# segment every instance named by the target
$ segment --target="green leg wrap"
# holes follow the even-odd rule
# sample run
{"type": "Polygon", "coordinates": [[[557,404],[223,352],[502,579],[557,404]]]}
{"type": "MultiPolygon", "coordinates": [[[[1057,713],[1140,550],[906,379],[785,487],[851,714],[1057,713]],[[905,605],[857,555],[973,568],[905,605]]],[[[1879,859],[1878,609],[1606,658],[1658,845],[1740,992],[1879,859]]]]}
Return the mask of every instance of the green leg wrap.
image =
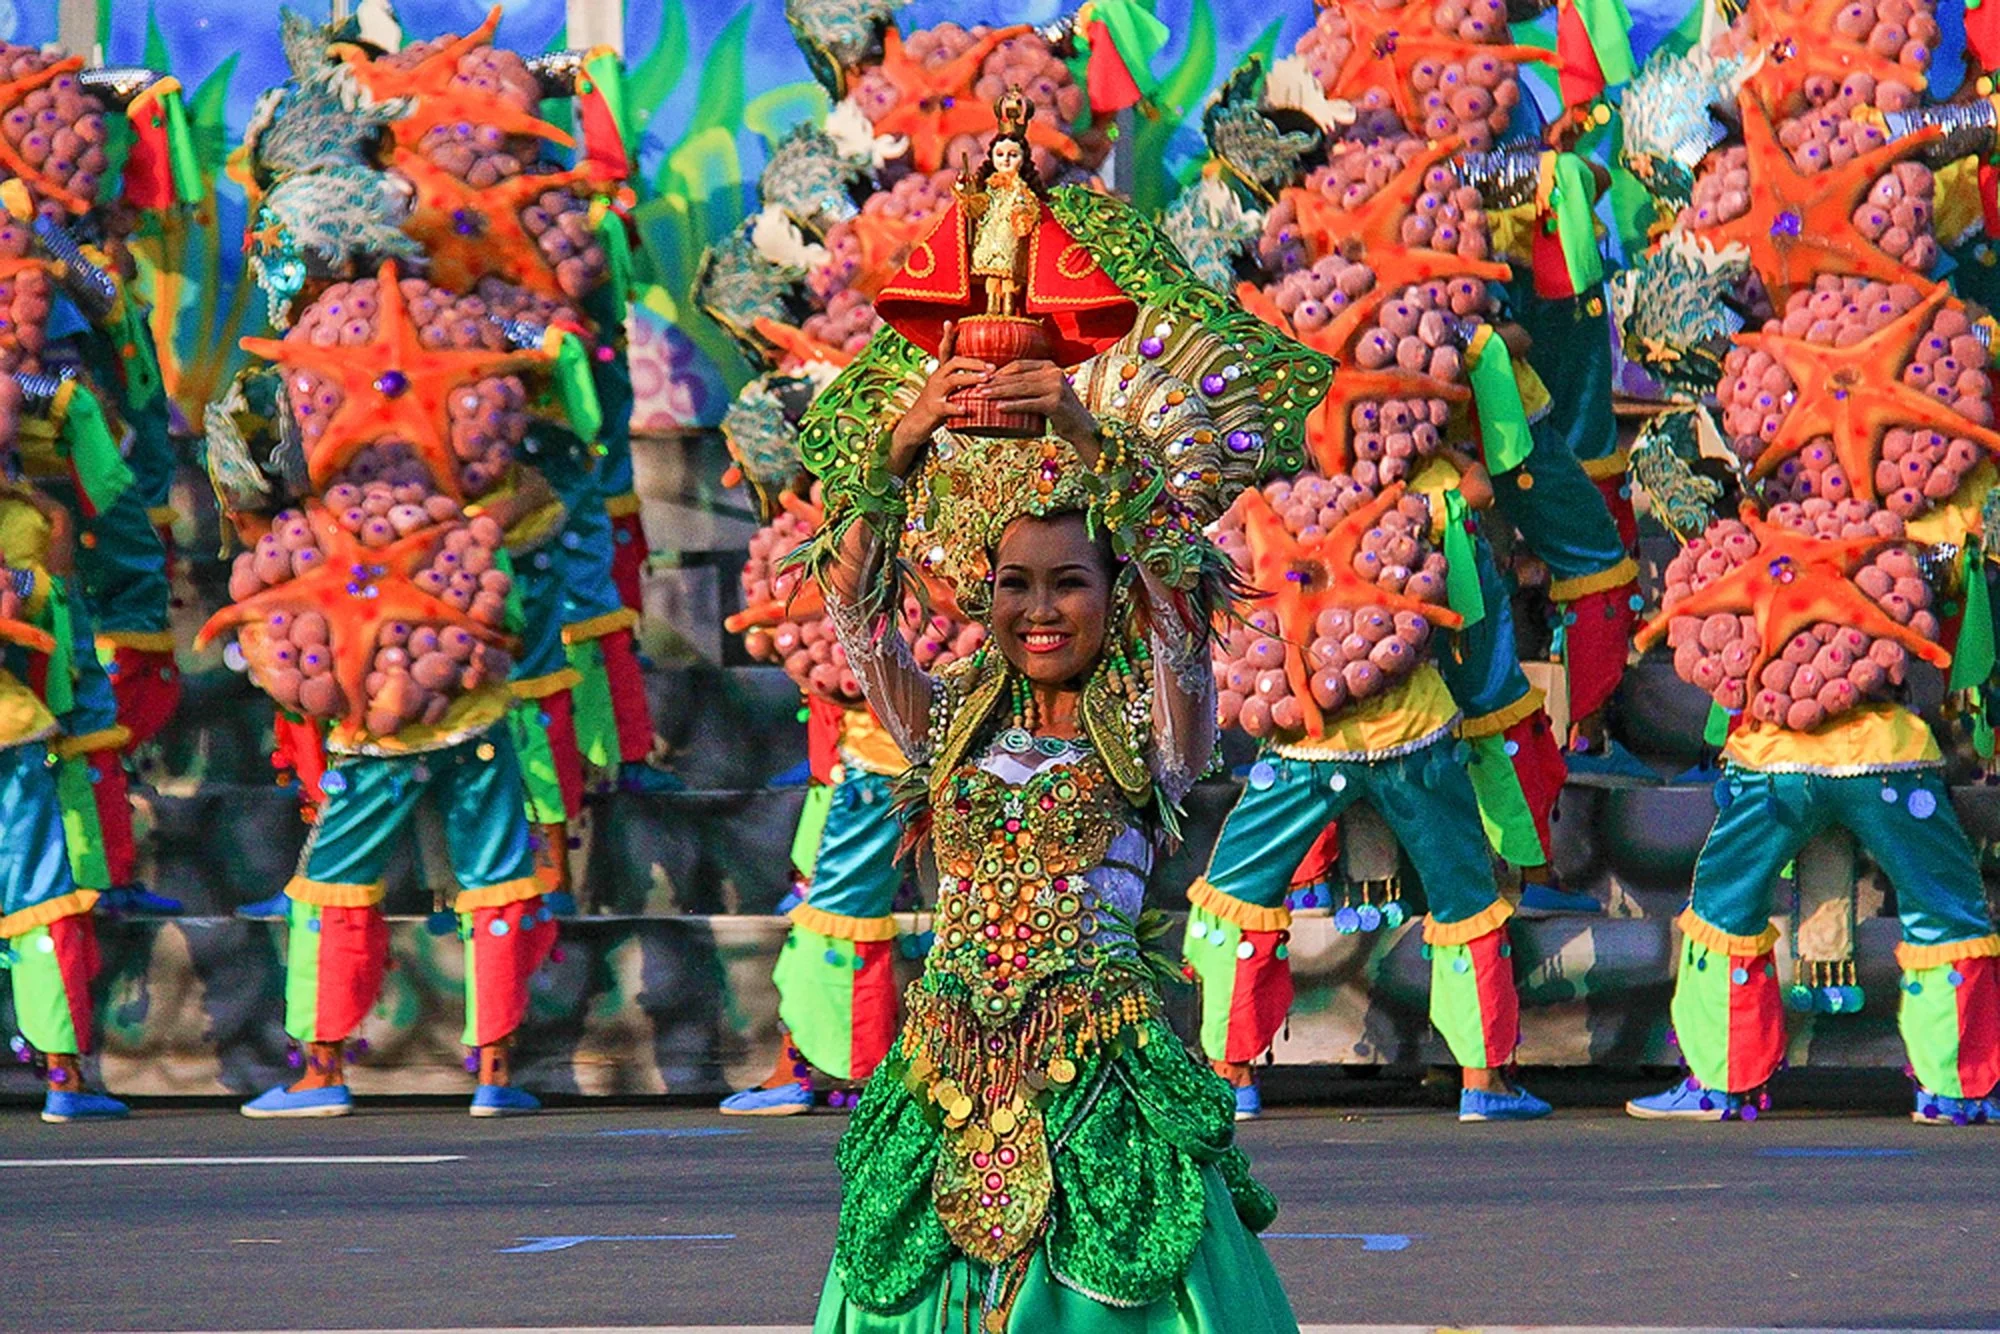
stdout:
{"type": "Polygon", "coordinates": [[[1243,936],[1241,927],[1195,906],[1190,911],[1182,955],[1199,982],[1201,1000],[1200,1043],[1203,1052],[1215,1059],[1226,1059],[1239,960],[1237,952],[1243,936]]]}
{"type": "Polygon", "coordinates": [[[285,1028],[289,1036],[296,1041],[306,1043],[320,1040],[318,1025],[320,986],[320,956],[321,934],[318,929],[320,910],[317,906],[291,899],[288,914],[285,1028]]]}
{"type": "Polygon", "coordinates": [[[1783,1015],[1772,955],[1733,956],[1716,951],[1692,939],[1684,938],[1671,1015],[1678,1043],[1693,1076],[1703,1087],[1744,1094],[1765,1085],[1781,1064],[1786,1046],[1783,1015]]]}
{"type": "Polygon", "coordinates": [[[568,661],[583,679],[571,690],[578,747],[586,763],[598,769],[615,769],[621,759],[616,717],[600,644],[594,640],[567,646],[568,661]]]}
{"type": "Polygon", "coordinates": [[[88,775],[90,756],[76,756],[60,760],[56,767],[57,790],[72,879],[78,888],[105,890],[112,888],[104,847],[104,839],[95,797],[88,775]]]}
{"type": "Polygon", "coordinates": [[[1933,1093],[1954,1098],[1989,1097],[2000,1083],[2000,961],[1990,957],[1971,957],[1904,973],[1899,1024],[1911,1062],[1921,1086],[1933,1093]]]}
{"type": "Polygon", "coordinates": [[[859,951],[856,941],[835,938],[793,925],[772,975],[780,996],[780,1020],[790,1032],[794,1043],[809,1063],[837,1079],[852,1078],[855,973],[859,951]]]}
{"type": "Polygon", "coordinates": [[[791,862],[800,875],[808,878],[812,876],[834,796],[834,788],[829,784],[815,783],[808,788],[790,851],[791,862]]]}
{"type": "Polygon", "coordinates": [[[1511,943],[1504,925],[1463,944],[1426,944],[1425,949],[1431,960],[1430,1019],[1461,1067],[1486,1069],[1511,1065],[1519,1039],[1519,1002],[1513,974],[1511,943]]]}
{"type": "Polygon", "coordinates": [[[568,818],[562,787],[546,726],[540,721],[544,714],[539,700],[525,700],[515,703],[506,716],[506,723],[522,772],[526,814],[530,823],[540,825],[564,824],[568,818]]]}
{"type": "Polygon", "coordinates": [[[1921,1086],[1934,1093],[1954,1098],[1966,1097],[1958,1069],[1959,1021],[1957,991],[1946,978],[1957,970],[1949,965],[1904,972],[1901,987],[1903,994],[1897,1022],[1913,1069],[1921,1086]]]}
{"type": "Polygon", "coordinates": [[[1515,866],[1539,866],[1549,859],[1511,755],[1506,750],[1510,738],[1501,732],[1473,739],[1467,770],[1477,798],[1479,814],[1491,846],[1505,860],[1515,866]]]}
{"type": "Polygon", "coordinates": [[[56,943],[49,926],[38,926],[8,942],[15,954],[11,971],[16,1020],[21,1036],[35,1049],[46,1054],[75,1055],[82,1049],[56,943]]]}

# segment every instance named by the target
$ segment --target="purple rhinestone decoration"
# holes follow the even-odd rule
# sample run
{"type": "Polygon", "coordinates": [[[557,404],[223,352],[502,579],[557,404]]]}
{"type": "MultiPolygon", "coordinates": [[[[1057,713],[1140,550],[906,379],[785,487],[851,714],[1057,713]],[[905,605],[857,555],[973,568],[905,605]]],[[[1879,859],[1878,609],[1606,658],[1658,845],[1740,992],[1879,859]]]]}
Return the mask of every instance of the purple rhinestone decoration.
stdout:
{"type": "Polygon", "coordinates": [[[1225,444],[1230,451],[1239,454],[1249,452],[1256,447],[1256,438],[1249,432],[1239,429],[1230,431],[1225,438],[1225,444]]]}
{"type": "Polygon", "coordinates": [[[402,372],[392,368],[383,372],[374,383],[374,387],[386,397],[395,398],[407,392],[409,385],[408,377],[402,372]]]}
{"type": "Polygon", "coordinates": [[[1211,373],[1203,378],[1201,385],[1203,392],[1209,396],[1217,396],[1223,393],[1227,386],[1227,381],[1221,374],[1211,373]]]}
{"type": "Polygon", "coordinates": [[[1139,351],[1144,357],[1151,359],[1159,357],[1164,352],[1164,341],[1155,336],[1149,336],[1139,343],[1139,351]]]}

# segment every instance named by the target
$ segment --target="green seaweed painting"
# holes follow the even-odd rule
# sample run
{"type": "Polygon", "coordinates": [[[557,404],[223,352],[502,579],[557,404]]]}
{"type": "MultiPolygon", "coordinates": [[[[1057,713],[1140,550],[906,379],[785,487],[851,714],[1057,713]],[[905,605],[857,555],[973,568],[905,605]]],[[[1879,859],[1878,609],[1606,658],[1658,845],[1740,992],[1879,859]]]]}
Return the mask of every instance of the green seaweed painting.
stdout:
{"type": "MultiPolygon", "coordinates": [[[[732,394],[751,372],[730,336],[700,313],[693,295],[702,254],[709,246],[735,234],[746,216],[747,183],[736,131],[742,126],[762,137],[768,154],[796,124],[823,117],[830,108],[825,92],[810,79],[781,85],[750,99],[747,93],[746,54],[753,4],[744,2],[718,32],[699,74],[694,116],[678,141],[666,149],[633,217],[643,243],[636,270],[648,307],[683,331],[722,376],[732,394]]],[[[688,71],[687,9],[682,0],[665,0],[658,39],[650,53],[629,56],[628,97],[642,132],[651,108],[659,106],[688,71]]]]}
{"type": "MultiPolygon", "coordinates": [[[[1199,174],[1203,154],[1193,153],[1176,170],[1168,166],[1174,136],[1194,126],[1198,135],[1199,112],[1217,82],[1218,38],[1216,18],[1209,0],[1191,0],[1187,44],[1174,66],[1162,75],[1151,106],[1138,113],[1131,150],[1140,169],[1133,183],[1133,204],[1146,216],[1159,216],[1199,174]]],[[[1252,53],[1260,55],[1268,69],[1283,22],[1276,19],[1266,27],[1239,60],[1252,53]]]]}
{"type": "MultiPolygon", "coordinates": [[[[199,425],[207,402],[218,393],[238,356],[236,344],[252,309],[253,284],[242,279],[240,263],[225,268],[219,191],[225,181],[231,134],[223,116],[241,53],[230,53],[187,96],[189,121],[202,184],[202,201],[190,215],[172,211],[148,219],[131,243],[140,265],[140,292],[152,307],[152,331],[159,350],[164,384],[188,421],[199,425]]],[[[165,70],[171,64],[154,5],[149,5],[144,64],[165,70]]]]}

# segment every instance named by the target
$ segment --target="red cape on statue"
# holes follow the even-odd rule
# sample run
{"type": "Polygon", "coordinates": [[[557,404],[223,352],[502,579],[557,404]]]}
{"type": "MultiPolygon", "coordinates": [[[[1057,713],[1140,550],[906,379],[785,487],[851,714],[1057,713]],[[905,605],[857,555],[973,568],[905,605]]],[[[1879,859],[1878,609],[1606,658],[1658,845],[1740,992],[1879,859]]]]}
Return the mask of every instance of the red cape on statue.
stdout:
{"type": "MultiPolygon", "coordinates": [[[[1108,349],[1130,330],[1137,316],[1137,304],[1106,275],[1093,251],[1070,235],[1044,206],[1040,221],[1031,238],[1026,288],[1020,313],[1042,318],[1058,365],[1073,366],[1108,349]]],[[[935,356],[945,322],[986,313],[983,281],[975,290],[964,221],[956,200],[876,297],[875,309],[884,321],[905,337],[935,356]]]]}

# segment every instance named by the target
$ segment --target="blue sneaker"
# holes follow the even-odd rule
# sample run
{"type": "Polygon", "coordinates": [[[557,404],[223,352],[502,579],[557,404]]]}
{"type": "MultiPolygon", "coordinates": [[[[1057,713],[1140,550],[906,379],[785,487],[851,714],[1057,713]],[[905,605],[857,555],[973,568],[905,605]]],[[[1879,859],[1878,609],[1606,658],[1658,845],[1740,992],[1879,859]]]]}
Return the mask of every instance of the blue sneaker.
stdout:
{"type": "Polygon", "coordinates": [[[523,1090],[504,1085],[479,1084],[469,1109],[473,1118],[497,1118],[535,1114],[542,1108],[537,1098],[523,1090]]]}
{"type": "Polygon", "coordinates": [[[1260,1119],[1262,1113],[1260,1088],[1255,1082],[1235,1088],[1235,1110],[1234,1119],[1239,1122],[1260,1119]]]}
{"type": "Polygon", "coordinates": [[[1615,740],[1607,740],[1604,750],[1594,752],[1570,750],[1564,756],[1571,780],[1585,786],[1612,787],[1647,786],[1659,785],[1662,780],[1652,768],[1615,740]]]}
{"type": "Polygon", "coordinates": [[[287,893],[280,891],[265,899],[242,905],[235,909],[234,916],[240,919],[252,921],[273,921],[282,922],[288,920],[291,901],[287,893]]]}
{"type": "Polygon", "coordinates": [[[1910,1118],[1917,1124],[1962,1126],[1969,1124],[1986,1123],[1994,1117],[1996,1099],[1992,1097],[1981,1099],[1957,1098],[1933,1093],[1919,1086],[1915,1095],[1915,1106],[1910,1118]]]}
{"type": "Polygon", "coordinates": [[[1676,775],[1672,781],[1674,786],[1712,786],[1722,778],[1722,769],[1712,763],[1703,763],[1691,767],[1676,775]]]}
{"type": "Polygon", "coordinates": [[[774,789],[806,787],[810,782],[812,776],[810,762],[802,760],[794,765],[767,780],[766,787],[774,789]]]}
{"type": "Polygon", "coordinates": [[[1500,1121],[1523,1121],[1543,1118],[1551,1113],[1552,1105],[1523,1089],[1501,1094],[1467,1088],[1462,1090],[1458,1120],[1465,1123],[1500,1121]]]}
{"type": "Polygon", "coordinates": [[[1605,910],[1604,906],[1590,894],[1565,889],[1553,882],[1528,882],[1524,885],[1518,909],[1523,916],[1575,915],[1602,915],[1605,910]]]}
{"type": "Polygon", "coordinates": [[[737,1092],[722,1100],[719,1106],[720,1114],[746,1116],[787,1116],[808,1113],[813,1107],[813,1097],[810,1089],[796,1082],[789,1082],[774,1088],[753,1088],[737,1092]]]}
{"type": "Polygon", "coordinates": [[[1627,1101],[1627,1114],[1638,1119],[1717,1121],[1729,1119],[1755,1120],[1758,1110],[1755,1103],[1741,1095],[1703,1088],[1696,1079],[1689,1077],[1662,1093],[1627,1101]]]}
{"type": "Polygon", "coordinates": [[[143,885],[133,884],[108,890],[100,896],[99,903],[105,913],[114,916],[131,915],[180,916],[184,910],[181,901],[153,893],[143,885]]]}
{"type": "Polygon", "coordinates": [[[686,791],[686,783],[670,771],[656,767],[644,761],[629,761],[621,764],[618,772],[617,787],[620,792],[647,794],[662,794],[686,791]]]}
{"type": "Polygon", "coordinates": [[[289,1119],[346,1116],[353,1110],[352,1094],[344,1084],[294,1092],[283,1086],[274,1087],[240,1107],[241,1114],[252,1119],[289,1119]]]}
{"type": "Polygon", "coordinates": [[[123,1119],[129,1115],[129,1108],[121,1101],[104,1095],[81,1092],[49,1090],[40,1119],[50,1124],[63,1124],[79,1121],[123,1119]]]}

